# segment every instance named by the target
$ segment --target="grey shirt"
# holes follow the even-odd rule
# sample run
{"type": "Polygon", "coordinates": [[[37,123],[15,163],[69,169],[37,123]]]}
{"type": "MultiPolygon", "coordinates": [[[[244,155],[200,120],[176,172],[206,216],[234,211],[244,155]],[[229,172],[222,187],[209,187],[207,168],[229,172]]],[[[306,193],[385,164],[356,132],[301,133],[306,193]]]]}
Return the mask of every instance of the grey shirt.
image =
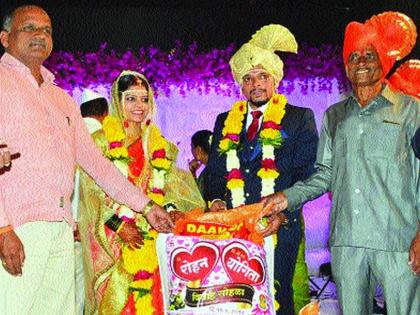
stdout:
{"type": "Polygon", "coordinates": [[[351,246],[402,252],[407,251],[417,231],[420,218],[420,202],[419,185],[420,161],[416,159],[411,146],[411,140],[420,123],[420,102],[415,98],[390,90],[386,85],[381,93],[362,109],[353,95],[332,106],[325,112],[317,155],[316,172],[304,182],[299,182],[284,191],[288,199],[289,210],[297,209],[301,203],[314,198],[327,191],[331,191],[333,196],[330,223],[330,246],[351,246]]]}

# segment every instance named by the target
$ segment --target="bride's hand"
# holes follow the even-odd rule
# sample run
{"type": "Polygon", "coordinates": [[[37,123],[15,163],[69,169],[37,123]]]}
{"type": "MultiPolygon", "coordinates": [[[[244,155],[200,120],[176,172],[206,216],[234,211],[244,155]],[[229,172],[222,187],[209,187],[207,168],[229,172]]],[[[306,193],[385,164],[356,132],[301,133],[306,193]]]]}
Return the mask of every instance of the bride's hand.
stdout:
{"type": "Polygon", "coordinates": [[[178,210],[174,210],[169,212],[169,216],[170,216],[172,221],[175,223],[180,219],[184,217],[185,215],[184,213],[178,210]]]}
{"type": "Polygon", "coordinates": [[[133,222],[134,223],[125,222],[121,229],[118,232],[119,237],[131,248],[140,248],[143,243],[143,237],[140,233],[135,223],[133,222]]]}

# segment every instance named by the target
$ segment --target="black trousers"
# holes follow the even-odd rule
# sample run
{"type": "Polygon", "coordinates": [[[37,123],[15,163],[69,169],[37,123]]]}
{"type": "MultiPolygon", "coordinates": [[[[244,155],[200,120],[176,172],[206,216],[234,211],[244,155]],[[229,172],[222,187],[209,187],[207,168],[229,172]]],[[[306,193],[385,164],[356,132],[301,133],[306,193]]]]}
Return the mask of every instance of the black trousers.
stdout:
{"type": "Polygon", "coordinates": [[[299,245],[302,235],[299,219],[296,220],[292,220],[287,226],[282,226],[277,233],[277,244],[275,252],[274,268],[275,286],[276,292],[275,297],[280,306],[279,310],[275,313],[278,315],[294,315],[294,308],[292,282],[297,258],[299,245]]]}

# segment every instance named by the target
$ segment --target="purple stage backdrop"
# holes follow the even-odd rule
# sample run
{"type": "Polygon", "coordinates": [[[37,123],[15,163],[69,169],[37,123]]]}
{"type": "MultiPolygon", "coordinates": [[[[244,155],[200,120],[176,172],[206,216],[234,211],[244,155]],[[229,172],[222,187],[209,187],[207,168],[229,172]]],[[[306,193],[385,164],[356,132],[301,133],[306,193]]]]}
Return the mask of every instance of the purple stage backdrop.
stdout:
{"type": "MultiPolygon", "coordinates": [[[[137,54],[129,51],[124,54],[118,54],[103,45],[97,53],[79,53],[57,52],[49,60],[46,66],[56,74],[58,84],[67,89],[79,104],[82,89],[87,88],[95,90],[109,99],[109,92],[112,81],[122,70],[127,69],[143,72],[150,80],[156,92],[157,114],[157,122],[165,136],[179,146],[178,166],[187,170],[188,160],[192,158],[190,150],[190,137],[196,131],[202,129],[212,129],[217,115],[229,109],[235,101],[241,98],[239,87],[233,80],[227,63],[234,50],[233,46],[223,50],[214,50],[210,52],[200,52],[195,44],[184,48],[180,44],[168,53],[155,48],[140,49],[137,54]]],[[[324,45],[317,48],[303,47],[297,56],[287,56],[284,60],[286,65],[285,76],[279,90],[287,96],[289,103],[299,106],[311,108],[314,112],[319,130],[323,114],[327,107],[344,98],[348,86],[342,70],[341,58],[336,47],[329,45],[324,45]]],[[[306,204],[304,210],[306,228],[307,260],[311,275],[317,274],[319,265],[329,260],[329,253],[327,248],[330,201],[327,194],[306,204]]]]}

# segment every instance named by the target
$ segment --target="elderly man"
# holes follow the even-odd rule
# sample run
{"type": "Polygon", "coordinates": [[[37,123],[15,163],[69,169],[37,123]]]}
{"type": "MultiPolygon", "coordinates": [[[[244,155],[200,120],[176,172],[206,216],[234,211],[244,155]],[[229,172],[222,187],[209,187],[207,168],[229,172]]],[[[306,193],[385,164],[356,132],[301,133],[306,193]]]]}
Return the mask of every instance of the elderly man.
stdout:
{"type": "MultiPolygon", "coordinates": [[[[283,63],[274,51],[278,50],[296,52],[298,45],[289,30],[280,25],[270,25],[264,27],[254,35],[250,42],[242,46],[231,59],[230,64],[235,80],[240,84],[246,100],[235,103],[230,111],[219,115],[215,123],[213,140],[205,178],[206,199],[211,202],[210,210],[235,207],[259,202],[261,198],[290,186],[297,181],[306,179],[313,172],[318,138],[312,110],[289,105],[284,95],[276,94],[276,90],[283,76],[283,63]]],[[[276,300],[281,304],[277,314],[294,314],[292,280],[303,230],[300,211],[277,214],[268,218],[270,225],[263,231],[264,236],[277,235],[277,246],[275,250],[275,274],[276,300]]]]}
{"type": "MultiPolygon", "coordinates": [[[[94,133],[102,128],[102,123],[104,119],[108,114],[108,102],[105,97],[89,89],[85,89],[82,94],[81,97],[80,109],[83,120],[90,134],[94,133]]],[[[76,314],[83,314],[84,310],[84,306],[85,286],[83,266],[82,248],[78,229],[75,229],[75,292],[76,314]]],[[[74,220],[75,220],[77,224],[79,214],[80,180],[80,170],[77,169],[74,182],[74,189],[71,206],[74,220]]],[[[141,237],[138,232],[133,234],[137,241],[142,239],[141,237]]]]}
{"type": "Polygon", "coordinates": [[[0,60],[0,105],[2,109],[0,123],[5,141],[13,144],[22,156],[13,163],[13,168],[0,176],[0,193],[2,200],[0,207],[0,256],[3,266],[0,271],[0,314],[74,314],[74,256],[72,218],[70,207],[70,198],[73,188],[73,178],[77,162],[116,200],[145,215],[150,224],[160,231],[168,231],[172,225],[169,215],[161,208],[151,203],[145,195],[128,182],[112,164],[104,158],[95,146],[85,126],[75,103],[63,90],[54,85],[52,73],[42,66],[43,61],[50,55],[52,47],[52,28],[49,16],[42,8],[35,6],[22,6],[5,17],[0,37],[5,53],[0,60]]]}
{"type": "Polygon", "coordinates": [[[330,107],[325,113],[317,158],[317,171],[310,178],[268,198],[267,202],[275,202],[274,212],[287,208],[292,211],[301,203],[331,189],[333,202],[330,226],[330,241],[332,260],[332,269],[338,292],[343,314],[372,314],[374,289],[379,282],[383,287],[388,314],[420,314],[420,278],[414,274],[420,272],[420,164],[411,147],[411,140],[420,124],[420,104],[418,100],[401,92],[402,86],[393,81],[392,89],[386,82],[385,77],[397,59],[403,58],[414,46],[416,35],[415,25],[407,16],[396,12],[386,12],[370,19],[364,23],[351,22],[345,32],[343,55],[347,75],[352,85],[353,93],[349,98],[330,107]]]}

